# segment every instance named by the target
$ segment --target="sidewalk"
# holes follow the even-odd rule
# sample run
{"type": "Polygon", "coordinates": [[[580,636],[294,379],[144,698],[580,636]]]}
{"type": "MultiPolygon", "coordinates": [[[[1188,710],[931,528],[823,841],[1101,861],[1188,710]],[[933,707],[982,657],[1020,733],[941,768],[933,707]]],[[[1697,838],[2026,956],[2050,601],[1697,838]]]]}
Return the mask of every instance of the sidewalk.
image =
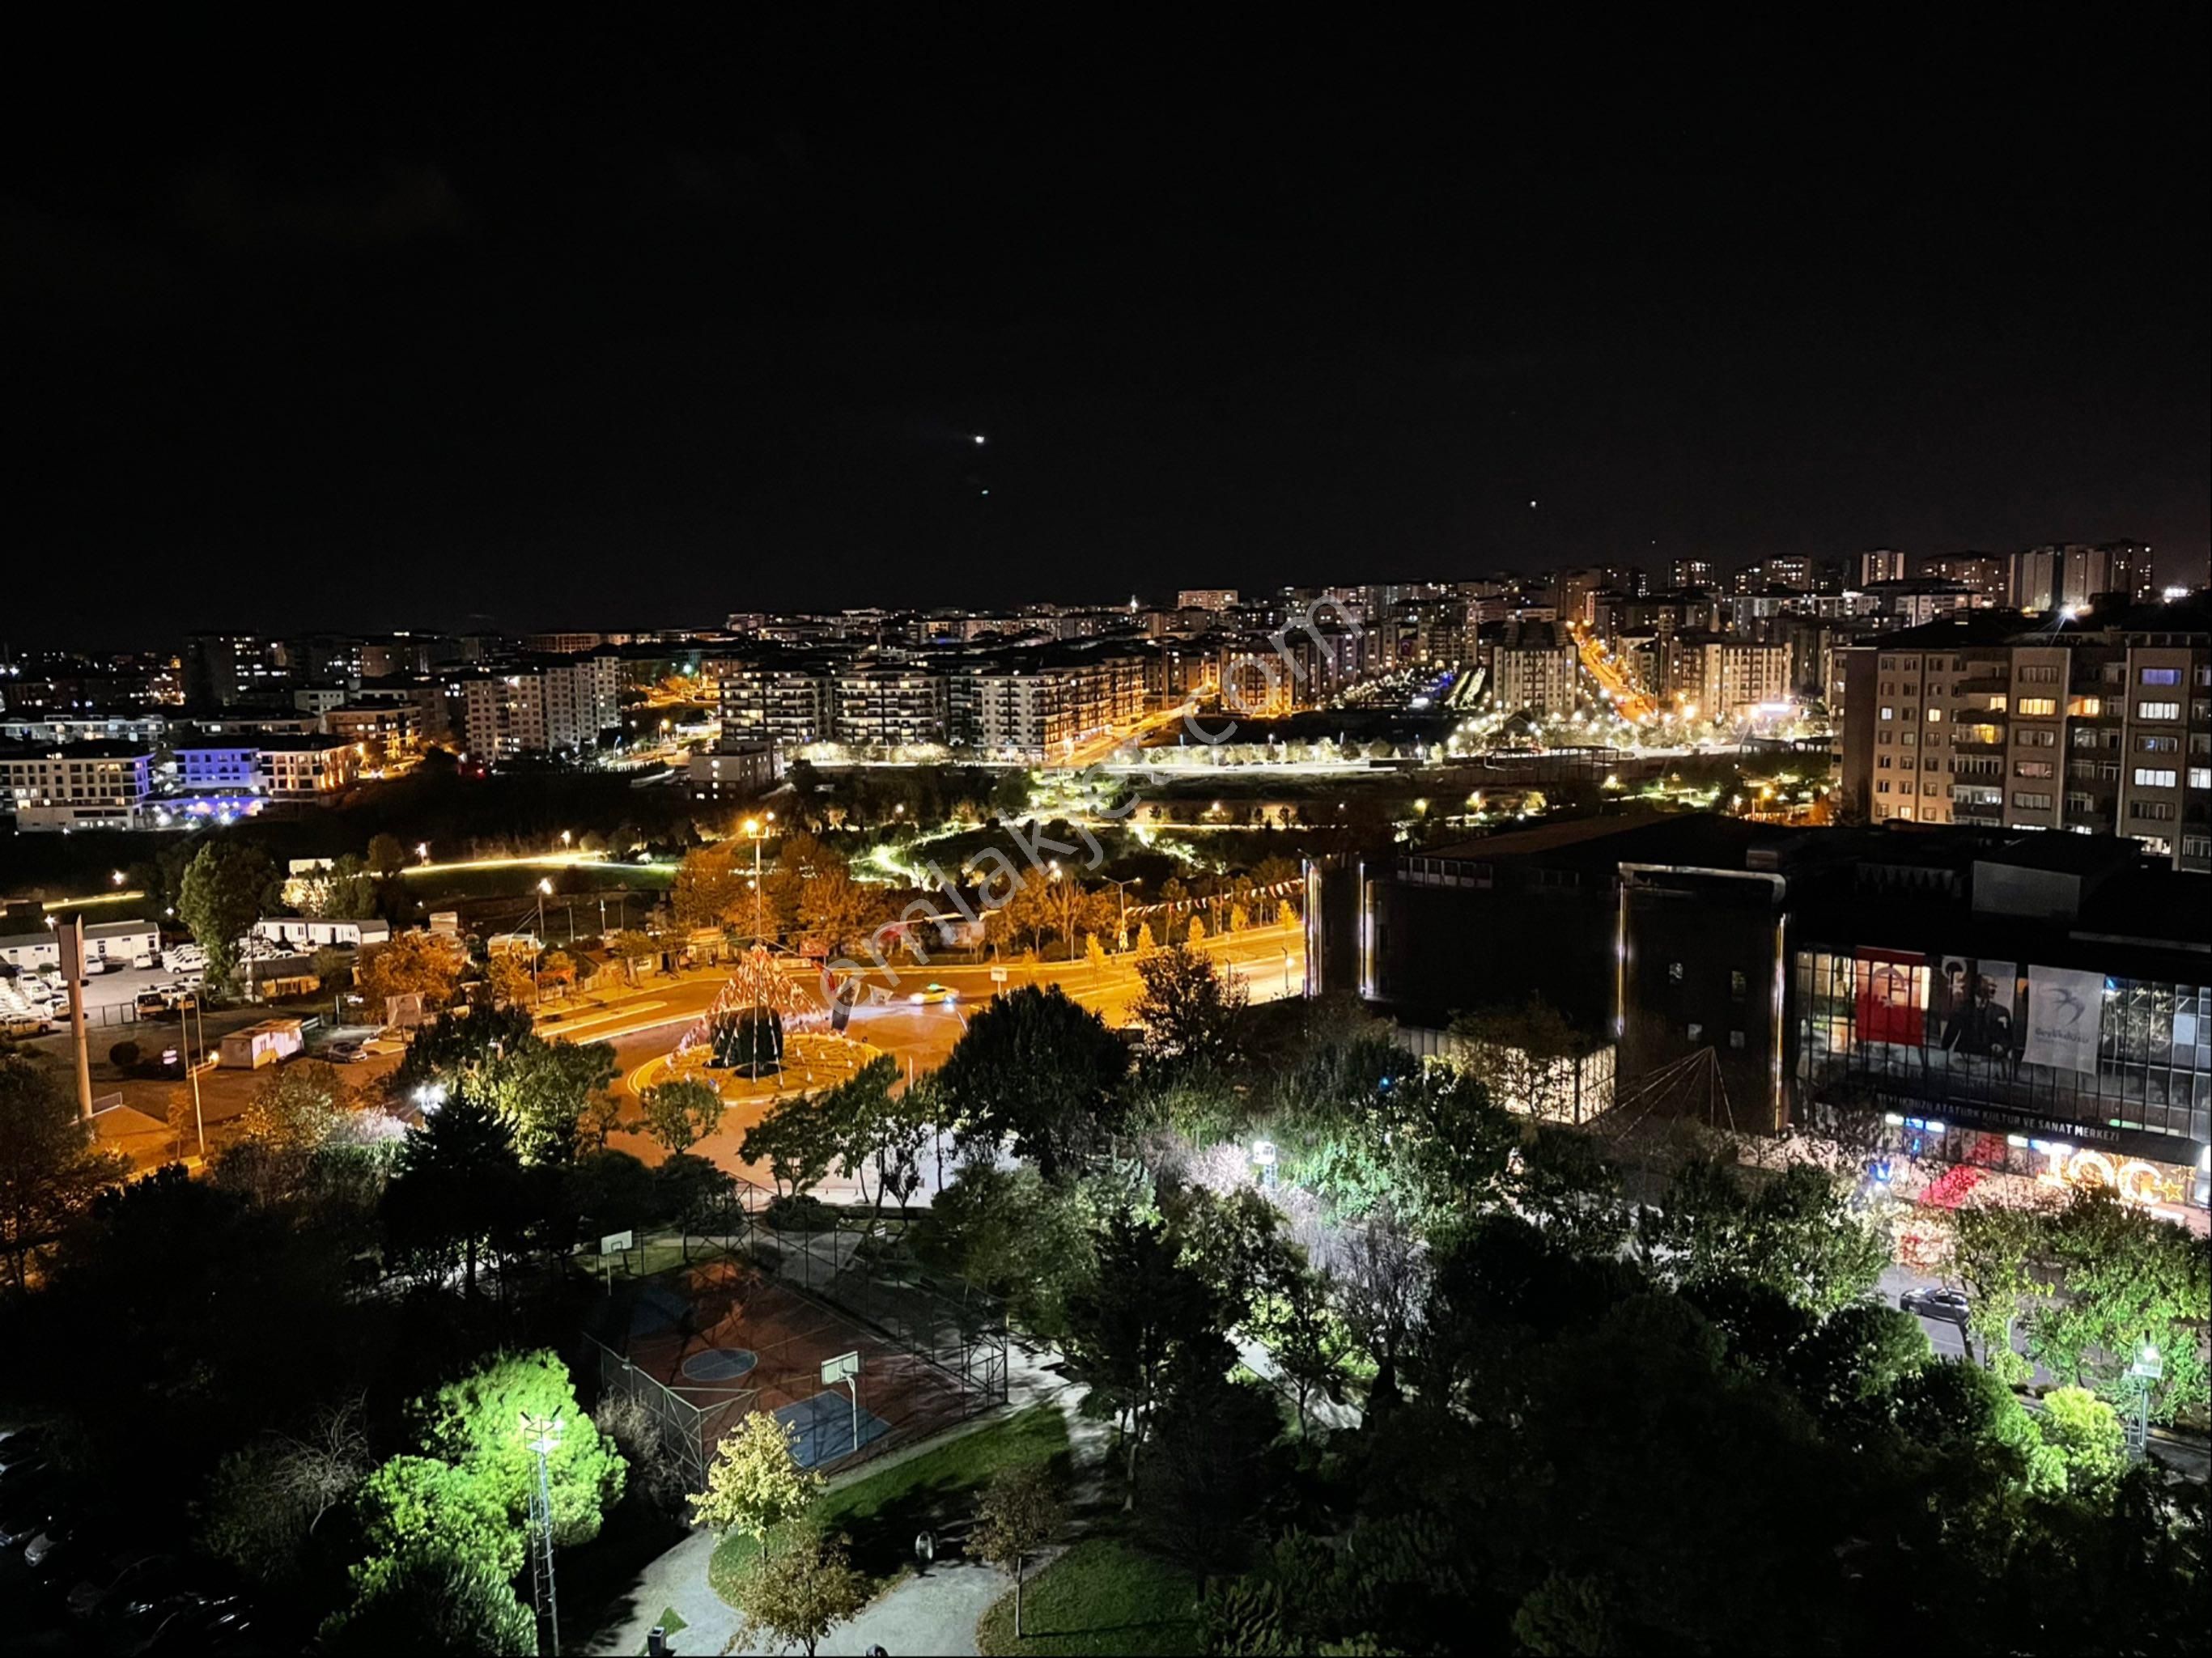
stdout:
{"type": "MultiPolygon", "coordinates": [[[[904,1576],[818,1645],[822,1655],[860,1655],[877,1643],[894,1654],[973,1658],[976,1621],[1013,1585],[1011,1575],[980,1563],[948,1560],[922,1575],[904,1576]]],[[[672,1651],[683,1655],[720,1654],[740,1629],[743,1618],[710,1588],[708,1573],[715,1539],[696,1531],[647,1565],[624,1597],[635,1610],[587,1649],[611,1658],[643,1652],[649,1630],[672,1606],[687,1625],[671,1640],[672,1651]]],[[[1083,1388],[1048,1367],[1060,1361],[1057,1352],[1015,1342],[1010,1347],[1007,1406],[962,1426],[960,1432],[976,1431],[1036,1403],[1053,1403],[1065,1412],[1077,1479],[1071,1497],[1071,1538],[1083,1533],[1085,1515],[1103,1501],[1103,1467],[1110,1434],[1107,1426],[1077,1413],[1083,1388]]],[[[831,1485],[872,1477],[903,1460],[936,1448],[950,1436],[940,1435],[858,1467],[831,1485]]],[[[780,1654],[798,1649],[745,1646],[736,1650],[780,1654]]]]}

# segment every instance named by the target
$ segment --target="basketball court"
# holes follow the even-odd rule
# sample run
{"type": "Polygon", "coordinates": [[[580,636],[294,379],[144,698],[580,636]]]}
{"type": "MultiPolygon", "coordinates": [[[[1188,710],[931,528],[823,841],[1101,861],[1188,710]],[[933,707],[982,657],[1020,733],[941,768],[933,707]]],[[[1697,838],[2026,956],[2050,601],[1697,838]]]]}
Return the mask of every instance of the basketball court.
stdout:
{"type": "Polygon", "coordinates": [[[994,1377],[958,1357],[902,1342],[891,1332],[781,1282],[776,1266],[731,1254],[616,1288],[592,1337],[601,1351],[601,1389],[629,1392],[646,1401],[661,1424],[664,1440],[701,1478],[716,1445],[750,1412],[766,1410],[793,1429],[795,1454],[802,1466],[831,1473],[884,1449],[929,1436],[1000,1401],[1004,1389],[1003,1354],[994,1377]]]}

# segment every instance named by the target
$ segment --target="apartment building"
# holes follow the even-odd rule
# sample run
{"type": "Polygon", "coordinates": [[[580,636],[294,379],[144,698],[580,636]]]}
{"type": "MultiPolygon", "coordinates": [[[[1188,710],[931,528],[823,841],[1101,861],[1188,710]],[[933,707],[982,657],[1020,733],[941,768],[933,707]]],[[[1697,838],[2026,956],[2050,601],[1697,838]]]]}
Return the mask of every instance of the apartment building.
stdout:
{"type": "Polygon", "coordinates": [[[723,742],[771,742],[782,750],[830,740],[834,727],[834,692],[830,664],[827,659],[793,656],[772,651],[718,661],[711,665],[717,682],[723,742]]]}
{"type": "Polygon", "coordinates": [[[1739,718],[1759,705],[1788,701],[1792,685],[1792,653],[1785,643],[1765,643],[1707,634],[1676,635],[1663,653],[1664,678],[1662,689],[1686,710],[1693,706],[1701,716],[1712,719],[1739,718]]]}
{"type": "Polygon", "coordinates": [[[1908,574],[1908,560],[1905,552],[1893,549],[1882,549],[1860,554],[1857,557],[1854,572],[1856,586],[1862,587],[1878,582],[1904,580],[1908,574]]]}
{"type": "Polygon", "coordinates": [[[1212,612],[1220,612],[1236,606],[1239,601],[1238,591],[1234,589],[1195,589],[1192,590],[1179,590],[1176,607],[1182,610],[1200,610],[1212,612]]]}
{"type": "Polygon", "coordinates": [[[333,736],[265,737],[259,743],[258,764],[264,792],[273,800],[328,805],[358,780],[360,753],[355,744],[333,736]]]}
{"type": "Polygon", "coordinates": [[[1966,553],[1929,557],[1922,562],[1920,574],[1927,579],[1959,585],[1967,589],[1978,606],[2003,605],[2008,598],[2008,560],[1997,555],[1966,553]]]}
{"type": "Polygon", "coordinates": [[[1500,711],[1531,711],[1548,716],[1571,714],[1582,701],[1577,652],[1565,626],[1549,621],[1510,621],[1482,627],[1475,649],[1477,665],[1485,673],[1491,707],[1500,711]]]}
{"type": "Polygon", "coordinates": [[[846,664],[833,675],[835,741],[855,747],[891,747],[944,742],[946,733],[945,677],[931,665],[895,657],[863,657],[846,664]]]}
{"type": "Polygon", "coordinates": [[[2147,596],[2152,579],[2150,549],[2139,544],[2116,542],[2092,545],[2074,544],[2047,545],[2015,553],[2009,562],[2008,598],[2013,608],[2033,613],[2086,610],[2099,598],[2110,595],[2130,600],[2147,596]]]}
{"type": "Polygon", "coordinates": [[[25,832],[138,828],[153,788],[154,753],[150,746],[127,741],[88,740],[53,748],[15,750],[0,752],[0,799],[13,811],[15,829],[25,832]]]}
{"type": "Polygon", "coordinates": [[[619,725],[619,660],[610,653],[531,664],[461,681],[462,732],[467,753],[479,759],[494,762],[526,753],[584,752],[597,747],[602,732],[619,725]]]}
{"type": "Polygon", "coordinates": [[[1844,651],[1843,784],[1844,799],[1874,819],[2124,835],[2181,871],[2212,870],[2212,623],[2203,610],[2175,605],[2122,611],[2093,631],[2030,629],[2019,616],[1942,622],[1844,651]]]}

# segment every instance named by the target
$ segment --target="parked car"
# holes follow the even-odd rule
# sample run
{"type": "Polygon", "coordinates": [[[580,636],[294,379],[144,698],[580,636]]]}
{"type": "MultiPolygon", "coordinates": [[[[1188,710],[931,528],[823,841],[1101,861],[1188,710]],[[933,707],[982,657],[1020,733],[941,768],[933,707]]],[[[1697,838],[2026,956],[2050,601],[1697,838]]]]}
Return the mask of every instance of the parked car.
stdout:
{"type": "Polygon", "coordinates": [[[0,1035],[11,1038],[41,1035],[52,1033],[56,1028],[54,1021],[45,1015],[10,1015],[0,1020],[0,1035]]]}
{"type": "Polygon", "coordinates": [[[46,1429],[39,1424],[33,1424],[9,1430],[0,1436],[0,1474],[3,1474],[18,1464],[43,1460],[47,1448],[46,1429]]]}
{"type": "Polygon", "coordinates": [[[24,1562],[42,1576],[52,1578],[76,1555],[84,1550],[78,1526],[67,1519],[57,1519],[32,1537],[24,1548],[24,1562]]]}
{"type": "Polygon", "coordinates": [[[72,1614],[85,1618],[108,1607],[121,1608],[132,1603],[149,1604],[161,1595],[183,1589],[187,1564],[172,1554],[149,1554],[134,1558],[127,1554],[110,1559],[94,1574],[77,1582],[69,1592],[66,1601],[72,1614]]]}
{"type": "Polygon", "coordinates": [[[361,1061],[368,1057],[362,1042],[353,1039],[342,1039],[327,1043],[318,1056],[330,1062],[343,1064],[361,1061]]]}
{"type": "Polygon", "coordinates": [[[1946,1287],[1933,1287],[1908,1291],[1899,1297],[1900,1309],[1923,1317],[1953,1323],[1962,1327],[1967,1323],[1971,1307],[1970,1298],[1963,1291],[1946,1287]]]}

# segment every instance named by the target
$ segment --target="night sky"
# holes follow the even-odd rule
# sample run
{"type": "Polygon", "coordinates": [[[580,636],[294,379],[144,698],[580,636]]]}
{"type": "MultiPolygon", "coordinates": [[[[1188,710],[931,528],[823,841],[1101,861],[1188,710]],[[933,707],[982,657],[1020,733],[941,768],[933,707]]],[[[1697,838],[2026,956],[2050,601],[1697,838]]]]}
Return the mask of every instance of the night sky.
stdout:
{"type": "Polygon", "coordinates": [[[731,609],[1158,597],[1176,586],[1431,578],[1594,562],[1987,549],[2129,535],[2155,544],[2162,579],[2204,579],[2212,423],[2206,42],[2202,9],[2098,39],[2085,15],[2046,36],[1750,34],[1670,15],[1664,34],[1510,37],[1480,28],[1421,37],[1381,13],[1328,13],[1333,35],[1283,33],[1297,12],[1251,11],[1204,35],[1181,15],[1055,14],[1051,33],[1015,12],[811,9],[805,34],[626,33],[463,37],[395,19],[383,35],[115,37],[140,25],[11,50],[9,164],[0,174],[0,316],[9,415],[0,636],[21,643],[169,641],[187,627],[667,626],[714,623],[731,609]]]}

